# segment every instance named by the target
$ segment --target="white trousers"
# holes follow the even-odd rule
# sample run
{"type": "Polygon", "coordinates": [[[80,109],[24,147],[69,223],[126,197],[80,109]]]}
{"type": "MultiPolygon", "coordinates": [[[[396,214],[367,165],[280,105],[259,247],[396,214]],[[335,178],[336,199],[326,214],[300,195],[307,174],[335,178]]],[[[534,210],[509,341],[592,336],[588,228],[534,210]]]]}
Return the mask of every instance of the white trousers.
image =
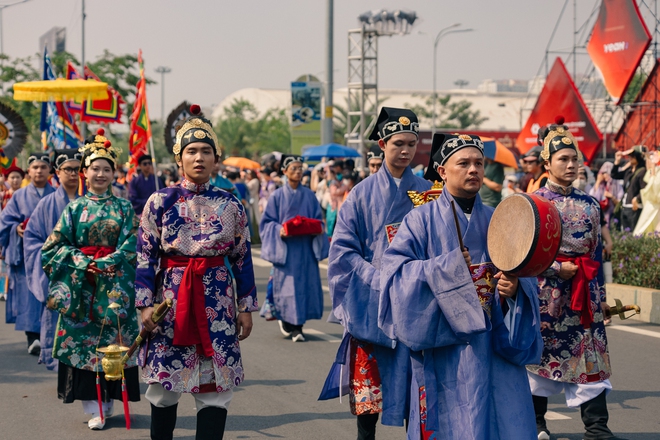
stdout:
{"type": "MultiPolygon", "coordinates": [[[[163,408],[172,406],[178,403],[182,393],[174,392],[164,389],[160,383],[149,384],[145,394],[145,398],[156,407],[163,408]]],[[[197,412],[206,407],[218,407],[227,409],[233,396],[233,391],[229,390],[221,393],[214,392],[204,393],[191,393],[195,400],[197,412]]]]}
{"type": "MultiPolygon", "coordinates": [[[[85,414],[91,414],[98,418],[99,414],[99,406],[97,400],[83,400],[82,403],[83,409],[85,414]]],[[[107,403],[103,402],[102,406],[104,414],[106,414],[113,409],[114,404],[114,400],[107,403]]]]}
{"type": "Polygon", "coordinates": [[[556,381],[527,372],[531,391],[534,396],[547,397],[564,392],[565,394],[567,406],[570,408],[577,408],[582,404],[596,397],[606,390],[608,395],[612,388],[609,378],[605,381],[583,384],[579,384],[556,381]]]}

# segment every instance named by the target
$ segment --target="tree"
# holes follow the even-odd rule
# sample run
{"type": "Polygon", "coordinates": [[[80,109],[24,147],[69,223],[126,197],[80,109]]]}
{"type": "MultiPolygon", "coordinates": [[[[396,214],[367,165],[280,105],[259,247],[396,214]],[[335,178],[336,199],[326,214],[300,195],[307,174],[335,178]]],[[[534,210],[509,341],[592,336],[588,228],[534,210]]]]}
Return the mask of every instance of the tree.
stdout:
{"type": "Polygon", "coordinates": [[[236,99],[224,108],[224,113],[216,122],[214,128],[221,146],[224,150],[226,156],[242,156],[249,157],[271,151],[288,151],[291,141],[289,121],[285,111],[280,109],[272,109],[260,116],[256,108],[250,101],[243,99],[236,99]]]}
{"type": "Polygon", "coordinates": [[[420,120],[429,120],[429,124],[438,128],[449,129],[478,129],[481,124],[488,120],[487,116],[482,118],[480,110],[471,110],[472,103],[466,100],[462,100],[455,102],[451,102],[451,95],[436,96],[436,117],[435,124],[433,124],[433,105],[434,97],[431,96],[426,99],[424,105],[411,105],[407,103],[405,105],[415,112],[420,120]]]}

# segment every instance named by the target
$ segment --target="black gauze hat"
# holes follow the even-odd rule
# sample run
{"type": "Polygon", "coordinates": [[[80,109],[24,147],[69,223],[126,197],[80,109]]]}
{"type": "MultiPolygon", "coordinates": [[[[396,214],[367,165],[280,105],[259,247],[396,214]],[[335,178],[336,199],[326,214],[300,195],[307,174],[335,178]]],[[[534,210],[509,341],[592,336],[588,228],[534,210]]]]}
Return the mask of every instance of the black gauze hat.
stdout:
{"type": "Polygon", "coordinates": [[[369,140],[377,141],[381,139],[385,140],[397,133],[412,133],[419,137],[419,126],[418,119],[415,113],[408,109],[383,107],[373,130],[369,137],[369,140]]]}
{"type": "Polygon", "coordinates": [[[281,158],[281,169],[285,171],[287,167],[293,163],[296,162],[304,163],[304,159],[302,156],[296,155],[287,154],[283,154],[281,158]]]}
{"type": "MultiPolygon", "coordinates": [[[[437,168],[444,165],[451,155],[464,148],[472,147],[478,149],[484,156],[484,149],[483,142],[479,136],[473,135],[461,134],[435,133],[433,140],[430,161],[424,178],[432,181],[431,177],[439,176],[437,173],[437,168]]],[[[433,180],[439,180],[437,178],[433,180]]]]}
{"type": "Polygon", "coordinates": [[[367,153],[367,162],[368,162],[372,159],[379,159],[384,160],[384,152],[379,146],[375,145],[372,145],[367,153]]]}
{"type": "Polygon", "coordinates": [[[78,161],[82,162],[83,154],[78,151],[78,149],[56,149],[54,152],[52,164],[53,168],[58,169],[63,166],[66,162],[73,161],[78,161]]]}

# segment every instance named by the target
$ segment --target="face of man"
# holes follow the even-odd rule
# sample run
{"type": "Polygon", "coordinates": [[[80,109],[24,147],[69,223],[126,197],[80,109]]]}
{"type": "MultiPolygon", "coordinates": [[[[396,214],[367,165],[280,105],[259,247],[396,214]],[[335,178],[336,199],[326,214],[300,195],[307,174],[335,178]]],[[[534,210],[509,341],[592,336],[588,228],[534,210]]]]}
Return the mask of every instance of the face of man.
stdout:
{"type": "Polygon", "coordinates": [[[412,133],[398,133],[383,141],[382,139],[378,141],[380,148],[384,151],[385,161],[390,171],[402,171],[411,163],[416,151],[418,140],[417,136],[412,133]]]}
{"type": "Polygon", "coordinates": [[[80,165],[80,161],[66,161],[56,172],[56,173],[61,184],[66,190],[75,190],[78,186],[79,181],[78,172],[80,165]]]}
{"type": "Polygon", "coordinates": [[[180,159],[177,160],[177,164],[182,168],[187,179],[197,184],[201,184],[205,183],[209,180],[214,167],[218,161],[218,157],[216,156],[214,147],[204,142],[194,142],[186,146],[182,152],[180,159]]]}
{"type": "Polygon", "coordinates": [[[449,157],[443,166],[438,167],[438,171],[445,183],[445,186],[451,195],[456,197],[469,198],[476,196],[482,186],[484,174],[484,157],[479,149],[471,147],[467,147],[458,151],[449,157]]]}
{"type": "Polygon", "coordinates": [[[300,162],[294,162],[289,164],[284,173],[286,175],[289,182],[298,183],[302,180],[303,170],[303,164],[300,162]]]}
{"type": "Polygon", "coordinates": [[[550,180],[562,186],[570,186],[577,177],[578,169],[580,165],[578,160],[578,156],[576,151],[570,148],[565,148],[558,151],[551,156],[549,161],[545,165],[545,169],[548,171],[550,180]]]}
{"type": "Polygon", "coordinates": [[[542,170],[539,161],[535,157],[531,156],[530,157],[526,157],[522,160],[526,166],[526,172],[529,172],[535,175],[539,174],[542,170]]]}
{"type": "Polygon", "coordinates": [[[28,169],[28,173],[30,177],[31,181],[36,187],[40,188],[45,186],[47,182],[49,175],[50,169],[50,165],[44,162],[39,160],[34,160],[28,169]]]}
{"type": "Polygon", "coordinates": [[[19,189],[21,186],[23,180],[23,176],[18,172],[15,171],[10,173],[7,179],[11,189],[15,191],[19,189]]]}
{"type": "Polygon", "coordinates": [[[383,160],[379,158],[373,158],[368,161],[369,171],[370,169],[370,174],[375,174],[382,166],[383,160]]]}
{"type": "Polygon", "coordinates": [[[139,166],[142,174],[146,177],[150,176],[153,172],[153,164],[151,159],[144,159],[140,162],[139,166]]]}

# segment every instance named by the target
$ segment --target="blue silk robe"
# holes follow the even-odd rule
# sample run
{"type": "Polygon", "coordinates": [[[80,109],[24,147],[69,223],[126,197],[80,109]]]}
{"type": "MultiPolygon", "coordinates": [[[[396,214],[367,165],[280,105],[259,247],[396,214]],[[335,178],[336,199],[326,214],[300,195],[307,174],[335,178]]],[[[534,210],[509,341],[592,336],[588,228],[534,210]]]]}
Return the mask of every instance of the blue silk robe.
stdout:
{"type": "MultiPolygon", "coordinates": [[[[380,289],[380,278],[381,258],[405,215],[413,209],[413,204],[407,194],[409,190],[421,192],[428,190],[431,186],[430,182],[414,176],[410,168],[406,168],[398,188],[385,163],[379,171],[353,188],[341,208],[335,228],[329,254],[328,275],[330,291],[333,303],[333,312],[350,335],[357,339],[372,343],[380,375],[383,400],[382,424],[402,426],[404,419],[408,417],[407,405],[410,380],[410,361],[408,348],[402,344],[398,344],[379,329],[377,324],[380,289]]],[[[343,353],[338,353],[337,358],[347,361],[348,349],[343,353]]],[[[348,345],[342,344],[341,349],[348,345]]]]}
{"type": "MultiPolygon", "coordinates": [[[[497,290],[493,300],[490,319],[482,308],[469,271],[460,250],[450,202],[452,198],[446,189],[436,201],[419,207],[406,216],[381,262],[381,294],[379,308],[379,325],[387,336],[397,339],[411,348],[413,364],[413,391],[420,385],[426,386],[427,410],[427,429],[435,431],[442,439],[504,440],[537,438],[532,400],[524,365],[539,361],[543,346],[539,326],[538,290],[535,279],[521,278],[515,300],[508,300],[509,311],[504,315],[497,290]]],[[[458,215],[464,243],[469,250],[473,265],[490,261],[486,245],[487,231],[493,208],[484,206],[478,194],[470,220],[458,209],[458,215]]],[[[419,439],[419,405],[411,404],[408,438],[419,439]]]]}
{"type": "MultiPolygon", "coordinates": [[[[45,306],[48,295],[49,280],[42,268],[41,251],[44,244],[60,218],[62,213],[70,200],[63,187],[59,187],[56,191],[41,199],[34,210],[25,230],[23,242],[27,282],[29,289],[37,299],[45,306]]],[[[39,362],[45,364],[49,370],[57,370],[58,362],[52,358],[53,344],[59,313],[44,307],[41,318],[41,351],[39,362]]]]}
{"type": "Polygon", "coordinates": [[[23,244],[23,239],[18,235],[17,228],[22,222],[31,217],[39,201],[44,197],[55,191],[51,185],[47,184],[44,188],[41,197],[33,184],[29,184],[15,192],[0,215],[0,244],[6,262],[9,266],[9,286],[7,297],[7,323],[15,322],[15,330],[40,333],[41,319],[43,305],[30,291],[26,277],[23,244]]]}
{"type": "Polygon", "coordinates": [[[261,257],[273,264],[273,300],[277,313],[283,321],[296,325],[303,325],[308,319],[321,319],[323,312],[323,295],[318,262],[328,257],[329,242],[325,233],[315,236],[307,235],[282,238],[280,232],[283,223],[299,215],[304,217],[322,220],[321,207],[313,192],[300,184],[295,192],[287,183],[270,196],[260,223],[260,235],[262,242],[261,257]]]}

